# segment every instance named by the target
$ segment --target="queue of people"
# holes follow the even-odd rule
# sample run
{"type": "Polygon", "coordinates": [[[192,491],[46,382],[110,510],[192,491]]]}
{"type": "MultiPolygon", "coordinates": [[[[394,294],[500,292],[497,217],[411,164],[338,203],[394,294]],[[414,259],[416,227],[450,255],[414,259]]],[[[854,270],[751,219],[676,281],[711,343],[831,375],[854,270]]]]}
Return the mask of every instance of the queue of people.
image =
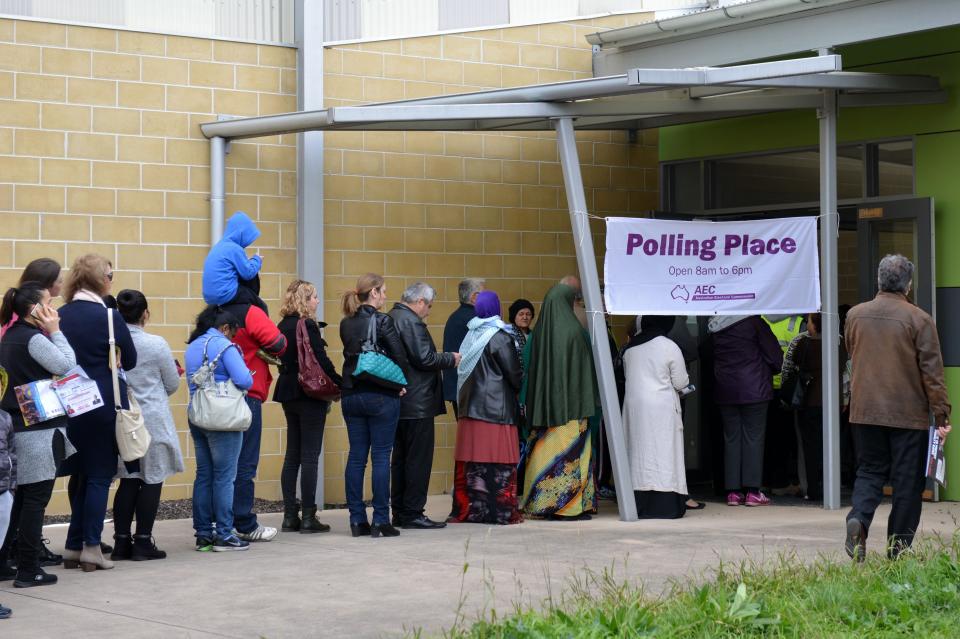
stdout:
{"type": "MultiPolygon", "coordinates": [[[[325,533],[331,528],[317,519],[316,484],[325,423],[332,403],[340,400],[350,445],[344,476],[351,536],[396,537],[402,529],[438,530],[450,523],[516,524],[528,517],[564,521],[588,519],[597,512],[600,401],[590,339],[578,314],[579,279],[568,276],[548,290],[534,325],[534,304],[521,298],[511,304],[505,324],[501,299],[480,279],[466,279],[458,285],[459,306],[446,322],[442,351],[438,351],[425,322],[436,300],[436,289],[421,281],[408,286],[388,314],[386,279],[368,272],[342,298],[341,337],[344,363],[339,373],[327,354],[315,285],[299,279],[287,286],[276,325],[259,294],[260,259],[245,257],[260,231],[243,213],[233,216],[205,264],[203,287],[208,306],[198,315],[185,349],[185,369],[181,369],[165,340],[149,333],[150,301],[139,291],[127,289],[112,298],[113,264],[97,254],[78,257],[64,282],[53,259],[32,262],[0,305],[0,364],[7,374],[0,404],[0,574],[20,588],[57,583],[42,566],[59,563],[88,572],[114,568],[114,561],[165,559],[152,534],[164,481],[185,468],[168,400],[185,374],[189,391],[188,421],[196,459],[192,519],[198,551],[240,551],[275,538],[279,531],[259,522],[253,508],[254,480],[260,455],[262,408],[272,380],[271,364],[280,367],[273,398],[283,409],[288,433],[281,480],[284,508],[282,532],[325,533]],[[100,406],[82,414],[35,421],[25,410],[18,388],[76,371],[96,384],[100,406]],[[445,413],[449,401],[457,420],[451,512],[444,522],[425,515],[434,451],[435,418],[445,413]],[[71,518],[62,558],[45,550],[41,524],[57,477],[69,475],[71,518]],[[149,434],[150,444],[137,460],[118,458],[116,411],[128,408],[128,387],[149,434]],[[102,542],[109,488],[114,478],[121,480],[113,502],[113,547],[102,542]],[[368,459],[372,478],[372,519],[362,497],[368,459]],[[112,379],[111,350],[123,371],[118,384],[112,379]],[[50,301],[61,293],[66,304],[56,311],[50,301]]],[[[907,301],[913,266],[903,256],[889,256],[880,263],[878,298],[852,309],[841,357],[845,392],[859,457],[853,509],[847,519],[846,552],[862,560],[867,533],[887,476],[894,478],[894,509],[889,522],[893,557],[910,545],[918,525],[927,411],[932,411],[943,438],[951,431],[942,362],[933,320],[907,301]],[[876,376],[884,358],[915,357],[919,371],[876,376]],[[904,387],[910,401],[892,400],[904,387]]],[[[716,316],[708,324],[713,347],[713,398],[719,408],[723,431],[726,504],[763,507],[771,502],[762,489],[766,416],[774,395],[774,375],[782,374],[781,389],[803,387],[797,402],[809,496],[822,498],[822,471],[820,317],[812,313],[784,351],[767,322],[756,316],[716,316]]],[[[687,365],[696,356],[674,317],[638,316],[620,353],[625,434],[632,492],[641,518],[678,518],[703,505],[689,499],[684,459],[683,396],[691,388],[687,365]]]]}

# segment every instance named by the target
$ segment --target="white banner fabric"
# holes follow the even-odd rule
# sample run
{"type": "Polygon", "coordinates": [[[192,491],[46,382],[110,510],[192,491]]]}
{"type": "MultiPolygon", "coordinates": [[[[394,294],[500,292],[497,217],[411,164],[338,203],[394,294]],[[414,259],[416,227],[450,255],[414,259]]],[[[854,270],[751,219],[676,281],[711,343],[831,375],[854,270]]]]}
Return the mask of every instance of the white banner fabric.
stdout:
{"type": "Polygon", "coordinates": [[[629,315],[772,315],[816,312],[820,307],[820,288],[816,217],[794,217],[762,220],[722,222],[618,218],[607,218],[604,297],[607,313],[629,315]]]}

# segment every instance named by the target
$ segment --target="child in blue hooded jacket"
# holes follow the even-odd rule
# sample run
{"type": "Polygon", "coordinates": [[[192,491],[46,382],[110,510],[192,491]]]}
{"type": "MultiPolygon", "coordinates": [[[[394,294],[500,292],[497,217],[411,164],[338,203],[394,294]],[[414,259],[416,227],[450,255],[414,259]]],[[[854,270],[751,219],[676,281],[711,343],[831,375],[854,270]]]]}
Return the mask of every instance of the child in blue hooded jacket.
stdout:
{"type": "Polygon", "coordinates": [[[204,301],[211,305],[223,305],[233,300],[237,293],[239,279],[250,280],[259,273],[263,261],[258,254],[248,259],[244,249],[252,244],[260,235],[260,231],[248,215],[238,210],[227,222],[226,230],[222,238],[211,250],[204,263],[202,282],[202,290],[204,301]]]}

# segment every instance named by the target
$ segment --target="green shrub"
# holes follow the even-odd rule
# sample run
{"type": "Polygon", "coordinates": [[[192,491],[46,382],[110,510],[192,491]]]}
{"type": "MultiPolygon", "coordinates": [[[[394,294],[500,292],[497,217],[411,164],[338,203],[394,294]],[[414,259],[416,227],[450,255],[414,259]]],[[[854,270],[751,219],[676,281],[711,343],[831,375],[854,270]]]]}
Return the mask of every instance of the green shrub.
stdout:
{"type": "Polygon", "coordinates": [[[468,627],[464,622],[443,633],[451,639],[589,639],[607,637],[636,637],[716,639],[750,637],[883,639],[898,637],[960,637],[960,537],[948,543],[931,539],[892,562],[875,553],[862,565],[821,559],[807,566],[794,556],[782,556],[773,567],[746,563],[735,566],[720,565],[703,584],[676,583],[665,595],[653,598],[644,595],[642,586],[614,581],[609,570],[574,579],[560,600],[548,600],[540,610],[519,607],[505,618],[490,610],[468,627]]]}

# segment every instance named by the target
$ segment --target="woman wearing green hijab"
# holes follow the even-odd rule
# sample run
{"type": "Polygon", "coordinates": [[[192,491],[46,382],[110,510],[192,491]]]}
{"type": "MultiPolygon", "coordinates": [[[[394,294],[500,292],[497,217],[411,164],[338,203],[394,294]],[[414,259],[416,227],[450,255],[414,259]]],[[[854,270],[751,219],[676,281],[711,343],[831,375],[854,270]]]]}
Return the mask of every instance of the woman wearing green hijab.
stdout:
{"type": "Polygon", "coordinates": [[[524,510],[533,517],[568,518],[588,518],[597,508],[595,489],[591,439],[588,420],[596,414],[599,402],[595,372],[588,337],[572,310],[576,292],[571,286],[559,284],[550,289],[545,298],[539,320],[528,341],[526,354],[529,358],[529,372],[525,396],[527,422],[530,432],[528,440],[524,478],[524,510]]]}

